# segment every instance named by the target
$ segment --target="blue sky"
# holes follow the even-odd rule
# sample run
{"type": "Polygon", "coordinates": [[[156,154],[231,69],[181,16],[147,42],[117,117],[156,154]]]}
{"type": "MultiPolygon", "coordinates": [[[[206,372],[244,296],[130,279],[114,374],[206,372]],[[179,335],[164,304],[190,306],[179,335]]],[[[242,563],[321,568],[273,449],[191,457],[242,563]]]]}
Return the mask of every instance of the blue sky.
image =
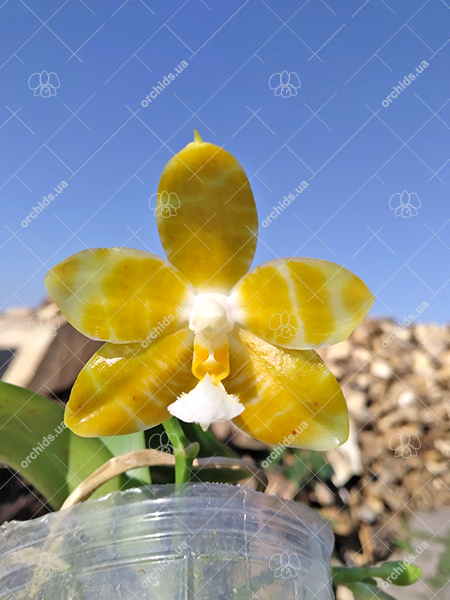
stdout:
{"type": "Polygon", "coordinates": [[[161,169],[172,155],[192,140],[195,127],[205,140],[223,146],[240,160],[251,180],[261,223],[276,204],[304,180],[309,186],[267,228],[262,226],[255,264],[281,256],[314,256],[343,264],[364,279],[378,298],[371,313],[400,320],[424,301],[429,305],[419,319],[444,323],[449,319],[450,206],[449,201],[450,159],[450,3],[442,0],[345,0],[276,1],[272,0],[135,0],[106,2],[98,0],[8,0],[0,7],[0,203],[1,207],[0,260],[2,280],[0,306],[37,305],[44,297],[43,277],[47,269],[69,255],[86,247],[126,245],[162,254],[153,212],[149,208],[149,197],[156,192],[161,169]],[[273,73],[296,73],[301,84],[295,96],[275,95],[268,82],[273,73]],[[51,97],[35,96],[29,85],[30,76],[45,71],[56,74],[60,85],[51,97]],[[421,203],[416,215],[406,219],[390,208],[390,197],[405,191],[404,202],[421,203]],[[188,65],[146,108],[141,103],[154,87],[184,60],[188,65]],[[25,228],[21,224],[37,204],[64,180],[69,185],[25,228]],[[381,105],[396,85],[424,61],[429,65],[385,107],[381,105]]]}

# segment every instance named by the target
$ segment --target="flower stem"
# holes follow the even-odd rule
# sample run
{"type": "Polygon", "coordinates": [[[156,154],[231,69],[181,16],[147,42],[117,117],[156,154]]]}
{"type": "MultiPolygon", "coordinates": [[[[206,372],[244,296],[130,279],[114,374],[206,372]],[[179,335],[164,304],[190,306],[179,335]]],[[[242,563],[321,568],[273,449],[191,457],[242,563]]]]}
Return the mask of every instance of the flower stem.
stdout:
{"type": "Polygon", "coordinates": [[[422,572],[421,568],[411,564],[407,565],[401,561],[390,561],[378,567],[357,567],[353,568],[337,567],[332,567],[333,581],[334,585],[344,585],[354,582],[368,581],[375,577],[390,581],[394,585],[404,586],[413,584],[422,577],[422,572]]]}
{"type": "Polygon", "coordinates": [[[168,420],[163,422],[163,426],[168,435],[174,451],[175,457],[175,483],[179,485],[187,483],[190,479],[192,472],[192,463],[197,456],[200,449],[198,442],[190,443],[183,430],[178,420],[174,416],[168,420]]]}

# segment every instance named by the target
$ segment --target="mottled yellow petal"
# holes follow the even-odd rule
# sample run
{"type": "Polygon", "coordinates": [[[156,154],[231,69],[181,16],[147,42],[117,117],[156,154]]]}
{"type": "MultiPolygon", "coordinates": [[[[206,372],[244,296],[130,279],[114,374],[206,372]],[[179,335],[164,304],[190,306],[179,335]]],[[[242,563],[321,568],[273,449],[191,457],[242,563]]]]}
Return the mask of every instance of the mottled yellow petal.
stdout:
{"type": "Polygon", "coordinates": [[[144,348],[139,344],[118,345],[109,343],[104,344],[83,368],[74,384],[69,401],[66,407],[65,420],[68,427],[80,436],[89,437],[119,435],[140,431],[157,425],[171,416],[167,410],[167,406],[176,400],[177,396],[183,392],[189,392],[198,382],[191,373],[193,337],[193,333],[186,328],[177,332],[166,335],[144,348]]]}
{"type": "Polygon", "coordinates": [[[231,367],[230,376],[222,382],[227,391],[238,396],[245,409],[233,422],[253,437],[269,444],[281,444],[321,451],[335,448],[347,440],[349,428],[347,409],[344,397],[338,383],[317,353],[310,350],[295,350],[278,348],[260,339],[244,329],[240,328],[230,338],[230,359],[231,367]]]}
{"type": "Polygon", "coordinates": [[[362,281],[347,269],[329,261],[309,258],[289,258],[269,261],[252,270],[239,281],[231,292],[231,299],[236,307],[236,320],[253,333],[272,343],[286,348],[307,349],[331,345],[346,339],[368,312],[374,300],[374,296],[362,281]]]}
{"type": "Polygon", "coordinates": [[[205,290],[226,293],[250,267],[256,248],[258,227],[256,207],[248,178],[239,162],[227,151],[196,137],[195,141],[189,144],[168,162],[162,174],[158,190],[158,203],[156,213],[161,242],[169,260],[186,275],[199,291],[205,290]],[[168,197],[179,199],[179,207],[169,211],[166,202],[168,197]]]}
{"type": "Polygon", "coordinates": [[[179,329],[187,322],[190,303],[194,298],[194,289],[186,277],[168,262],[152,254],[127,248],[107,248],[87,250],[74,254],[51,269],[46,275],[45,282],[48,292],[72,325],[88,337],[114,343],[129,343],[155,339],[161,335],[179,329]]]}

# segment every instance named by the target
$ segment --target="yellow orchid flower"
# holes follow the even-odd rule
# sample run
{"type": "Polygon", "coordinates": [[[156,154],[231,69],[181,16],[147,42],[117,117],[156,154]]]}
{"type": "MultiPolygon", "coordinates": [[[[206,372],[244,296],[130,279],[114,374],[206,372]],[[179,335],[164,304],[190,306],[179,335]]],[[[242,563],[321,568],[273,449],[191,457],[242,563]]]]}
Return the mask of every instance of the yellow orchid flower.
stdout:
{"type": "Polygon", "coordinates": [[[231,419],[252,437],[274,445],[288,440],[292,446],[324,451],[342,444],[348,437],[347,407],[338,383],[314,349],[344,340],[368,312],[374,298],[363,282],[345,268],[324,260],[298,257],[272,260],[248,272],[257,244],[258,219],[251,187],[241,164],[224,149],[202,141],[197,132],[194,140],[170,160],[163,171],[158,190],[156,215],[160,236],[168,261],[146,252],[125,248],[92,249],[80,252],[57,264],[45,277],[47,289],[70,323],[86,336],[106,342],[87,363],[76,380],[65,413],[66,424],[80,436],[103,436],[127,434],[156,426],[173,415],[186,422],[195,422],[206,428],[212,423],[231,419]]]}

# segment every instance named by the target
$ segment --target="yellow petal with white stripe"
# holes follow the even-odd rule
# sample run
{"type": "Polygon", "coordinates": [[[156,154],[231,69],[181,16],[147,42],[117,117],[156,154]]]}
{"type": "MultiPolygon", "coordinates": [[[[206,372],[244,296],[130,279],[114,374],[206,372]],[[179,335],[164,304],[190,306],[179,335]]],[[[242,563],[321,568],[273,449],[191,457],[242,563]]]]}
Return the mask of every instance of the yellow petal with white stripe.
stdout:
{"type": "Polygon", "coordinates": [[[321,451],[332,449],[344,443],[348,437],[349,427],[347,409],[344,397],[337,381],[316,352],[309,350],[299,350],[281,349],[266,342],[241,328],[231,337],[230,350],[231,374],[223,383],[227,391],[238,396],[245,409],[233,422],[253,437],[269,444],[281,444],[321,451]]]}
{"type": "Polygon", "coordinates": [[[198,382],[191,373],[193,337],[193,333],[186,328],[177,332],[166,335],[144,348],[139,344],[118,345],[109,343],[103,345],[83,368],[74,384],[65,414],[65,421],[68,427],[80,436],[89,437],[120,435],[140,431],[157,425],[171,417],[166,408],[183,392],[189,392],[198,382]]]}
{"type": "Polygon", "coordinates": [[[158,190],[157,222],[162,244],[167,256],[172,263],[185,274],[198,290],[227,293],[240,277],[248,271],[255,253],[258,226],[256,207],[249,181],[240,163],[228,151],[209,143],[204,143],[197,134],[195,141],[189,144],[169,161],[163,171],[158,190]],[[169,212],[164,204],[167,198],[178,198],[177,208],[169,212]]]}
{"type": "Polygon", "coordinates": [[[346,339],[368,312],[374,300],[374,296],[363,282],[347,269],[329,261],[309,258],[288,258],[270,261],[259,266],[243,277],[232,290],[231,299],[236,307],[235,319],[253,333],[272,343],[286,348],[301,349],[308,349],[330,345],[346,339]]]}
{"type": "Polygon", "coordinates": [[[44,278],[48,292],[72,325],[88,337],[114,343],[126,343],[139,342],[149,337],[150,341],[164,334],[181,328],[188,318],[189,307],[194,298],[194,289],[184,275],[168,262],[152,254],[127,248],[108,248],[87,250],[74,254],[51,269],[44,278]]]}

